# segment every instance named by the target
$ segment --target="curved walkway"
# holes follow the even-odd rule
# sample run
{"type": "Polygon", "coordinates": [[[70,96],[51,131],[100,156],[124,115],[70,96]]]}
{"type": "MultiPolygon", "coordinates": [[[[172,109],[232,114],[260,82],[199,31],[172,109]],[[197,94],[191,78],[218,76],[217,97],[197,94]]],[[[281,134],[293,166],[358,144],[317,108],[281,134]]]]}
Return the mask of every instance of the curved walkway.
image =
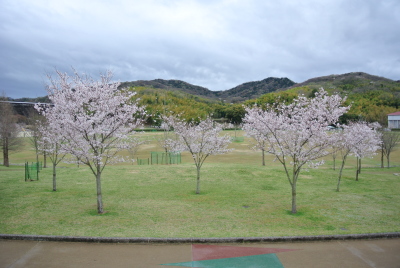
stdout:
{"type": "Polygon", "coordinates": [[[288,237],[272,238],[184,238],[180,239],[142,238],[112,238],[80,237],[42,236],[0,235],[0,267],[14,268],[23,267],[140,267],[148,268],[155,267],[234,267],[238,268],[249,267],[257,268],[262,267],[278,268],[305,267],[400,267],[400,233],[351,235],[341,236],[288,237]]]}

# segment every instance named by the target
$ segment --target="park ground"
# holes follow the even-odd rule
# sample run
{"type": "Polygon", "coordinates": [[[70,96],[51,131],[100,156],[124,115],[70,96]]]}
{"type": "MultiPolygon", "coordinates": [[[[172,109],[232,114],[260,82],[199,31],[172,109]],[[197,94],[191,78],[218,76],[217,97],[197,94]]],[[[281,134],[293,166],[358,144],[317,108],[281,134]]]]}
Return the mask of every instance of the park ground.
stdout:
{"type": "MultiPolygon", "coordinates": [[[[107,166],[102,176],[103,198],[106,213],[98,216],[96,208],[96,190],[94,176],[87,167],[61,163],[57,169],[57,192],[52,191],[52,168],[45,168],[40,171],[39,180],[25,182],[23,163],[36,161],[34,152],[27,147],[23,150],[14,153],[9,157],[14,165],[8,168],[0,166],[0,233],[6,234],[123,237],[247,237],[323,235],[400,232],[400,197],[397,192],[400,187],[400,155],[398,151],[393,152],[391,168],[380,168],[380,155],[362,160],[363,168],[358,181],[355,181],[355,159],[350,158],[346,163],[340,192],[336,192],[338,170],[333,170],[332,157],[325,157],[326,163],[318,169],[303,170],[298,181],[298,214],[290,214],[291,190],[282,167],[268,154],[265,167],[261,165],[261,153],[250,150],[250,139],[245,136],[244,141],[230,144],[235,150],[226,155],[208,157],[201,171],[201,195],[195,195],[196,171],[192,160],[187,153],[182,153],[182,163],[173,165],[137,165],[137,162],[107,166]]],[[[150,157],[150,151],[161,151],[154,139],[159,133],[140,133],[140,138],[151,141],[140,147],[135,157],[142,159],[150,157]]],[[[243,137],[243,132],[236,132],[237,136],[243,137]]],[[[235,136],[235,132],[230,130],[229,135],[235,136]]]]}

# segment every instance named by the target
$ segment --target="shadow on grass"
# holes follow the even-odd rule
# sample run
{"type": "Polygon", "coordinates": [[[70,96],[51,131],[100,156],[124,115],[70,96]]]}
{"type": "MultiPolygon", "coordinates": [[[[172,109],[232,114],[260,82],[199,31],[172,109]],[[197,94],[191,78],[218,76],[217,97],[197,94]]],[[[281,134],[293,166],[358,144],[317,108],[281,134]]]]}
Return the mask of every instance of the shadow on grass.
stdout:
{"type": "Polygon", "coordinates": [[[292,213],[291,210],[287,210],[286,213],[287,215],[297,217],[304,216],[305,213],[303,212],[299,212],[299,211],[296,213],[292,213]]]}
{"type": "Polygon", "coordinates": [[[107,217],[110,216],[112,217],[120,215],[116,212],[110,211],[104,211],[103,213],[99,214],[97,211],[97,209],[89,209],[91,210],[86,210],[88,211],[84,214],[91,216],[107,217]]]}

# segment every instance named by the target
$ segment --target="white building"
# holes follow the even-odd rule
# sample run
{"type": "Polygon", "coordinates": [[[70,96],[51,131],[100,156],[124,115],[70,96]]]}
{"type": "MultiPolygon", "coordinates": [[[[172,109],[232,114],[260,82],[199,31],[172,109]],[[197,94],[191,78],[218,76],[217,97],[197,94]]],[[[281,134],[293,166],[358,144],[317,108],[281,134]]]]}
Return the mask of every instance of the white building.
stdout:
{"type": "Polygon", "coordinates": [[[400,129],[400,111],[394,113],[388,114],[388,128],[391,129],[400,129]]]}

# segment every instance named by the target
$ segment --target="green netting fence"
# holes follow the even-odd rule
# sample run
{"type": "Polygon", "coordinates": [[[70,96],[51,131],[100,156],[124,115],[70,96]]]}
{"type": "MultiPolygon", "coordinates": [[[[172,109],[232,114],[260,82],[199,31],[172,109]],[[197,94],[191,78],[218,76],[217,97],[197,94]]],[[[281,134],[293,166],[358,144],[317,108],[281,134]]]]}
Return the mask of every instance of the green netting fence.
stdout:
{"type": "Polygon", "coordinates": [[[32,162],[30,165],[27,161],[25,164],[25,181],[39,180],[39,173],[42,168],[42,163],[40,162],[32,162]]]}
{"type": "Polygon", "coordinates": [[[143,159],[141,159],[137,158],[137,164],[140,165],[148,165],[150,164],[150,160],[149,158],[143,159]]]}
{"type": "Polygon", "coordinates": [[[151,152],[151,164],[180,164],[181,162],[181,153],[179,152],[167,152],[169,153],[161,152],[151,152]]]}

